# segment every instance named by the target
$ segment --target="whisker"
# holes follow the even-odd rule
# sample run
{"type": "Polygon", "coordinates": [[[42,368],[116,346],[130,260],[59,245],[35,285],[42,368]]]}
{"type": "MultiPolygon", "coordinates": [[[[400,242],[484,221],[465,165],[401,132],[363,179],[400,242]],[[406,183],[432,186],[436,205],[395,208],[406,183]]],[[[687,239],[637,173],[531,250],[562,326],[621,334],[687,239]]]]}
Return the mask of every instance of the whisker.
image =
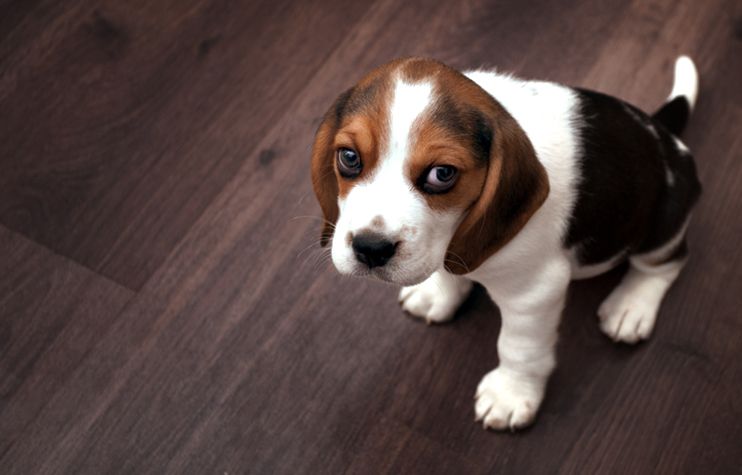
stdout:
{"type": "Polygon", "coordinates": [[[295,216],[289,219],[290,221],[298,219],[316,219],[321,221],[332,229],[335,230],[336,226],[336,224],[331,222],[324,218],[319,216],[313,215],[301,215],[299,216],[295,216]]]}
{"type": "Polygon", "coordinates": [[[317,245],[317,244],[318,243],[314,242],[305,247],[297,253],[296,257],[297,259],[301,257],[305,252],[313,250],[317,245]]]}
{"type": "Polygon", "coordinates": [[[463,258],[457,254],[447,249],[446,254],[449,254],[459,260],[458,261],[458,262],[448,259],[450,260],[443,259],[453,264],[461,265],[465,270],[467,274],[471,271],[463,258]]]}

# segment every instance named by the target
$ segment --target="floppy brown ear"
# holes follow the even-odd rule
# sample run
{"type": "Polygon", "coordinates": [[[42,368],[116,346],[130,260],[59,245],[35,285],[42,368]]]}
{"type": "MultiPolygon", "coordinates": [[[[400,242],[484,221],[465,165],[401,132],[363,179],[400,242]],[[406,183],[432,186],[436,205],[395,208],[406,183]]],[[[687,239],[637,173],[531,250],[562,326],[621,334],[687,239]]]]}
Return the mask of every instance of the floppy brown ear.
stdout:
{"type": "Polygon", "coordinates": [[[353,91],[352,87],[339,96],[327,112],[316,133],[312,151],[311,166],[312,185],[324,216],[322,232],[319,245],[324,246],[330,241],[339,212],[337,203],[338,197],[338,186],[334,169],[334,159],[335,152],[333,144],[335,135],[341,123],[344,110],[353,91]]]}
{"type": "Polygon", "coordinates": [[[452,273],[463,274],[473,271],[517,234],[546,199],[550,190],[546,171],[536,157],[532,144],[516,121],[500,106],[496,105],[494,111],[488,115],[489,128],[479,133],[489,134],[490,147],[488,169],[481,195],[471,207],[456,231],[448,247],[446,268],[452,273]]]}

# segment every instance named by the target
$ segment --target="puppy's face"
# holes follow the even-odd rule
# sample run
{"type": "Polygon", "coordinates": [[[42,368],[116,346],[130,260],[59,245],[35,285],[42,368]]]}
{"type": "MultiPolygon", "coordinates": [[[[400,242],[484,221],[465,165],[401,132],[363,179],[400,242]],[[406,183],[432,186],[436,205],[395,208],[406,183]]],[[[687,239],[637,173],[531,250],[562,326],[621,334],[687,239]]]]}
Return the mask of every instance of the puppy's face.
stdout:
{"type": "Polygon", "coordinates": [[[372,72],[353,88],[341,95],[327,114],[317,133],[312,158],[313,184],[327,221],[322,240],[324,245],[332,235],[332,260],[339,272],[350,275],[368,276],[403,285],[418,284],[436,270],[444,267],[453,272],[464,273],[472,270],[525,223],[522,214],[535,211],[530,193],[520,193],[527,203],[517,203],[500,191],[503,175],[520,175],[521,166],[503,158],[504,151],[535,169],[522,184],[541,194],[536,208],[545,197],[541,183],[545,179],[528,141],[509,115],[484,91],[462,74],[431,60],[409,59],[392,62],[372,72]]]}

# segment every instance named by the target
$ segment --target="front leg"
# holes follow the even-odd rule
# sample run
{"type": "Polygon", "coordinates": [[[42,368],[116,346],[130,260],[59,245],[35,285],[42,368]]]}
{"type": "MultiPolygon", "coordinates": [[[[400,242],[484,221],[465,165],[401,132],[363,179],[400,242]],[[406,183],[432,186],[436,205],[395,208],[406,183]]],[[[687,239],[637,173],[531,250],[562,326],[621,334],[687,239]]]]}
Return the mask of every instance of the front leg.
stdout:
{"type": "Polygon", "coordinates": [[[451,319],[460,305],[466,298],[471,290],[473,284],[469,279],[443,271],[436,271],[427,279],[419,284],[402,288],[399,295],[399,301],[405,311],[412,315],[423,319],[428,323],[441,323],[451,319]]]}
{"type": "Polygon", "coordinates": [[[502,319],[502,324],[498,342],[499,366],[484,377],[478,386],[475,407],[476,421],[482,420],[485,428],[514,430],[528,425],[533,421],[542,400],[548,378],[555,366],[555,350],[557,339],[557,330],[570,278],[569,262],[556,260],[511,279],[499,282],[482,282],[500,308],[502,319]]]}

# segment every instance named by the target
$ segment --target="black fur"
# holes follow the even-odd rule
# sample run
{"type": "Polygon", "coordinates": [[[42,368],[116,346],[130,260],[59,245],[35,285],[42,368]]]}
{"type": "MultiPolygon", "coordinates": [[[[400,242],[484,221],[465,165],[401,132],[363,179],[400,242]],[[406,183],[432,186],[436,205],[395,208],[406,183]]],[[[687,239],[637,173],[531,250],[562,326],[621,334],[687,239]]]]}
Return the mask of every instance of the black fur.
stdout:
{"type": "Polygon", "coordinates": [[[338,96],[326,115],[326,119],[333,118],[333,128],[338,128],[347,112],[350,99],[354,92],[354,88],[349,88],[338,96]]]}
{"type": "Polygon", "coordinates": [[[473,119],[472,138],[474,148],[484,161],[488,161],[491,153],[492,144],[494,140],[494,132],[492,126],[485,116],[482,113],[475,110],[472,114],[473,119]]]}
{"type": "MultiPolygon", "coordinates": [[[[565,245],[570,248],[576,246],[578,259],[581,264],[597,264],[622,253],[628,255],[653,250],[665,243],[679,231],[701,191],[691,155],[679,149],[665,123],[677,106],[662,107],[656,117],[650,117],[638,109],[618,99],[596,92],[576,88],[580,103],[580,143],[582,152],[577,200],[565,239],[565,245]],[[672,183],[668,183],[668,173],[672,175],[672,183]],[[651,133],[650,124],[657,135],[651,133]]],[[[681,123],[669,121],[668,126],[675,127],[681,123]]]]}
{"type": "Polygon", "coordinates": [[[437,99],[431,115],[431,120],[439,126],[450,131],[456,135],[463,135],[468,132],[468,128],[464,121],[463,114],[459,105],[449,96],[444,94],[437,99]]]}
{"type": "Polygon", "coordinates": [[[345,118],[366,108],[372,105],[380,85],[378,78],[363,88],[357,87],[352,87],[340,94],[328,112],[331,116],[333,120],[333,128],[339,128],[345,118]]]}
{"type": "Polygon", "coordinates": [[[488,164],[494,133],[492,127],[483,113],[473,107],[458,105],[455,100],[446,95],[442,95],[437,101],[431,117],[435,123],[451,132],[455,136],[469,137],[474,156],[484,164],[488,164]]]}
{"type": "Polygon", "coordinates": [[[690,115],[690,105],[687,99],[681,95],[673,99],[662,106],[652,117],[656,121],[664,125],[666,129],[674,135],[679,136],[684,130],[690,115]]]}

